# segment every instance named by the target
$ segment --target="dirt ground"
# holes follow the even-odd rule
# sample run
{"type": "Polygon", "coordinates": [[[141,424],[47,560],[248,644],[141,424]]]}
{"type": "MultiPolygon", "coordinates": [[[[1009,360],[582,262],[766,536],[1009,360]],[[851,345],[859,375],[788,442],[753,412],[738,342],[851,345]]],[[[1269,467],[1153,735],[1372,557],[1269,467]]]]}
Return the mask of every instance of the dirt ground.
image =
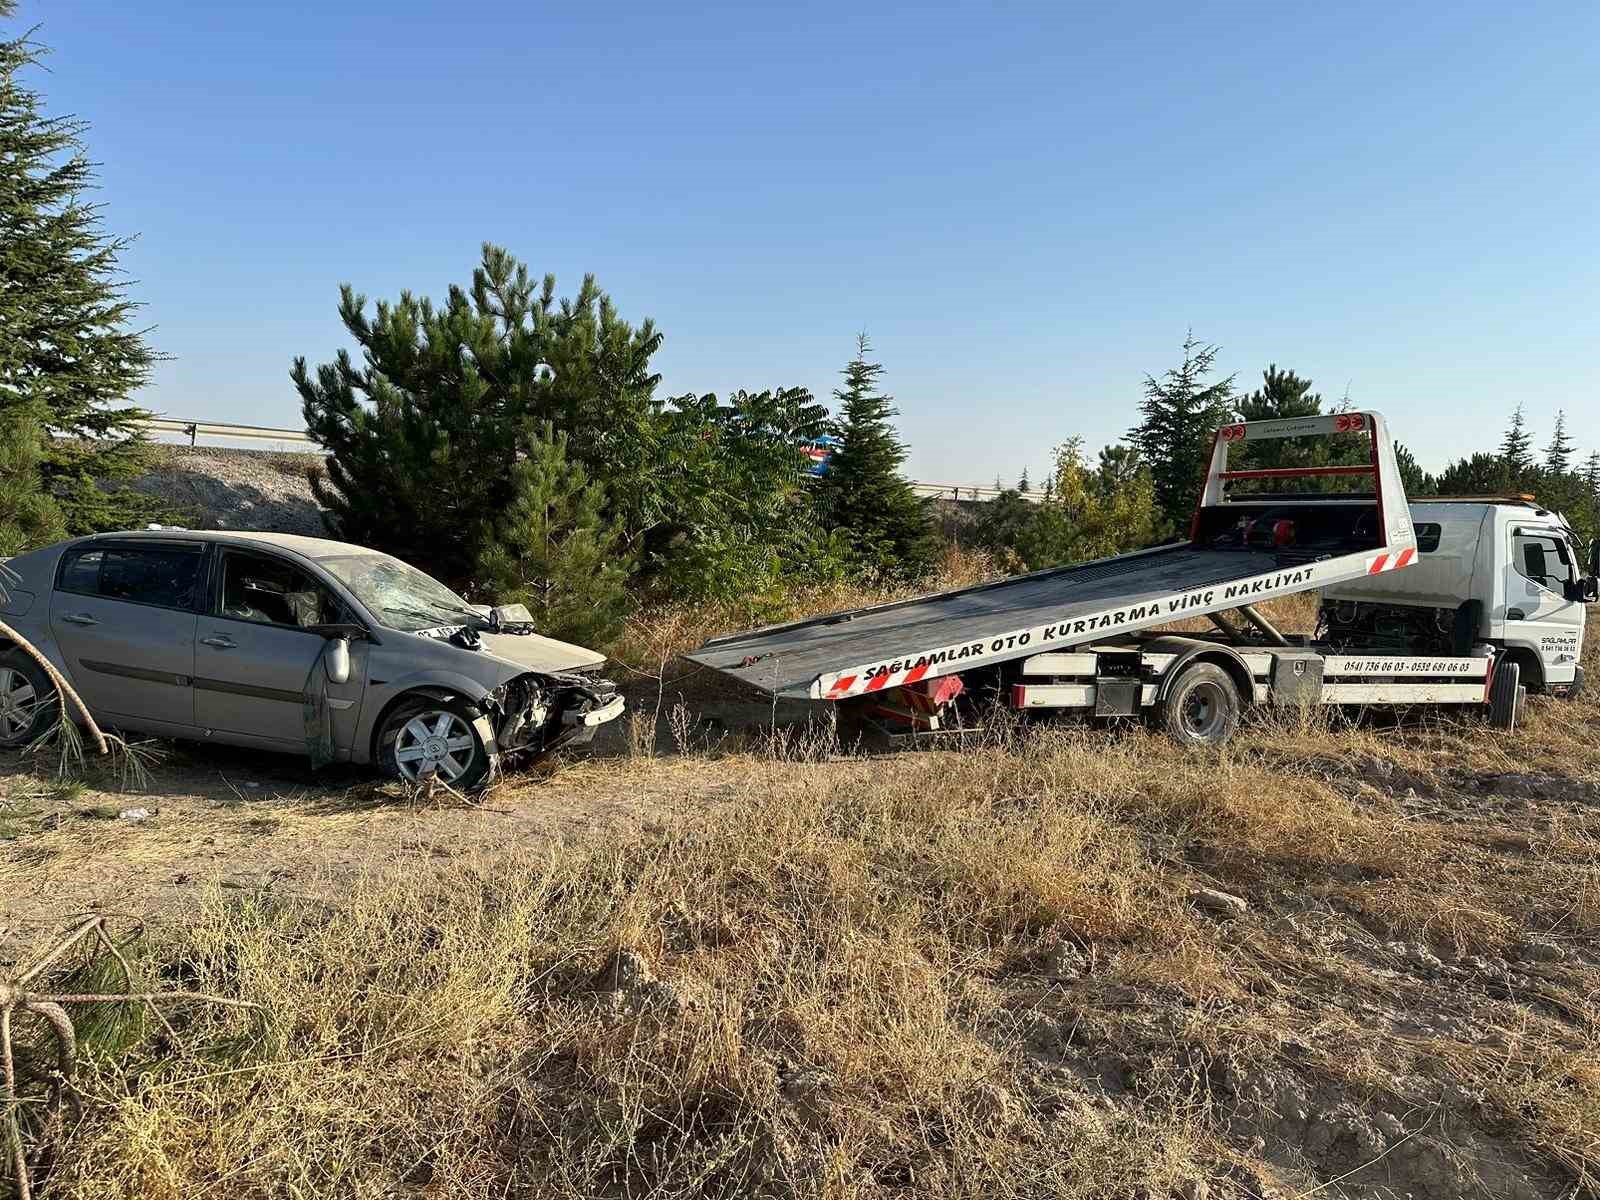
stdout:
{"type": "MultiPolygon", "coordinates": [[[[751,887],[748,863],[771,860],[782,877],[829,838],[842,847],[825,877],[862,869],[859,912],[912,901],[949,951],[953,1001],[918,1038],[958,1038],[988,1065],[981,1085],[932,1063],[942,1121],[987,1104],[1000,1174],[1050,1167],[1067,1146],[1100,1145],[1110,1157],[1082,1173],[1169,1180],[1149,1197],[1512,1197],[1557,1200],[1600,1193],[1600,703],[1535,698],[1518,733],[1502,735],[1469,718],[1421,714],[1360,728],[1253,724],[1223,756],[1188,754],[1138,730],[1044,730],[1005,744],[920,752],[812,753],[802,732],[766,741],[778,713],[692,677],[661,690],[636,681],[633,725],[614,725],[589,756],[510,775],[477,803],[414,796],[354,769],[313,773],[297,759],[211,747],[168,747],[142,791],[102,776],[67,784],[17,755],[0,761],[0,963],[85,909],[180,925],[213,889],[325,900],[385,873],[418,879],[548,857],[557,846],[613,845],[649,865],[701,853],[704,868],[684,866],[626,927],[653,931],[712,916],[751,887]],[[1085,858],[1079,839],[1101,839],[1126,859],[1085,858]],[[692,896],[718,870],[729,872],[717,900],[692,896]]],[[[825,1117],[868,1195],[887,1194],[904,1145],[899,1130],[881,1148],[802,1086],[813,1075],[869,1113],[903,1086],[901,1066],[854,1063],[851,1037],[832,1043],[810,1026],[815,1067],[739,1104],[782,1131],[825,1117]]],[[[755,934],[727,933],[685,950],[652,931],[640,943],[640,993],[733,988],[730,962],[769,952],[755,934]]],[[[813,1171],[776,1150],[751,1172],[813,1171]]],[[[1036,1195],[1122,1195],[1116,1185],[1078,1192],[1063,1182],[1036,1195]]],[[[874,953],[891,965],[902,952],[888,940],[874,953]]],[[[907,1179],[934,1178],[914,1155],[907,1179]]],[[[694,1005],[669,1019],[693,1027],[694,1005]]]]}

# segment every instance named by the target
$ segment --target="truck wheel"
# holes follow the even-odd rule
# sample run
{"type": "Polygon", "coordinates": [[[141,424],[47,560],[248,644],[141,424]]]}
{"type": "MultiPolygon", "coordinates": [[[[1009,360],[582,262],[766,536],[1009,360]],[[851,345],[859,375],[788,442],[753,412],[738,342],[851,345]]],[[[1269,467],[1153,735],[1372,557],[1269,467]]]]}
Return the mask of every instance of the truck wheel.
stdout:
{"type": "Polygon", "coordinates": [[[0,650],[0,748],[20,748],[28,745],[51,726],[59,710],[59,702],[54,685],[35,661],[20,649],[0,650]]]}
{"type": "Polygon", "coordinates": [[[1514,661],[1506,661],[1495,664],[1489,699],[1489,721],[1493,727],[1509,731],[1515,729],[1523,708],[1527,690],[1521,683],[1521,673],[1520,664],[1514,661]]]}
{"type": "Polygon", "coordinates": [[[1242,708],[1238,692],[1232,680],[1222,668],[1210,663],[1198,663],[1185,668],[1161,703],[1157,719],[1168,735],[1183,745],[1219,745],[1225,743],[1238,727],[1242,708]]]}

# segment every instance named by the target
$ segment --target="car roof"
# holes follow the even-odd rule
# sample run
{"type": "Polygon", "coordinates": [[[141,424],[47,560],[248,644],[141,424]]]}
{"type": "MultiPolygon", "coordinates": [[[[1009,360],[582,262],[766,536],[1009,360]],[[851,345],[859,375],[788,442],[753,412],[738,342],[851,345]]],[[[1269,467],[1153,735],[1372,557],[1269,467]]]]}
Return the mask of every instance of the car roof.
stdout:
{"type": "Polygon", "coordinates": [[[110,539],[168,540],[193,543],[197,541],[237,545],[263,545],[289,551],[310,559],[330,558],[357,553],[373,554],[377,552],[352,543],[294,534],[246,531],[192,530],[167,527],[156,529],[114,531],[91,535],[86,541],[110,539]]]}

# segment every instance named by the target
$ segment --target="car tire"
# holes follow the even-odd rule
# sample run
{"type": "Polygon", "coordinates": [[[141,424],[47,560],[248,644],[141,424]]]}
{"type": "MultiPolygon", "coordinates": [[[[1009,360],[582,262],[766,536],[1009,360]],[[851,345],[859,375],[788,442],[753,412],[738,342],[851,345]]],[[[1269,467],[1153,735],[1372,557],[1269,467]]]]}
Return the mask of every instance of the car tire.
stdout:
{"type": "Polygon", "coordinates": [[[33,658],[18,648],[0,651],[0,748],[13,749],[27,746],[48,730],[59,716],[59,698],[53,682],[33,658]]]}
{"type": "Polygon", "coordinates": [[[1170,738],[1184,746],[1221,745],[1229,740],[1239,724],[1242,708],[1238,690],[1226,671],[1213,663],[1196,663],[1185,668],[1160,703],[1157,720],[1170,738]]]}
{"type": "Polygon", "coordinates": [[[489,772],[490,758],[475,724],[482,715],[475,706],[455,698],[418,697],[401,702],[385,716],[377,741],[377,760],[384,772],[409,783],[430,774],[459,791],[480,785],[489,772]]]}

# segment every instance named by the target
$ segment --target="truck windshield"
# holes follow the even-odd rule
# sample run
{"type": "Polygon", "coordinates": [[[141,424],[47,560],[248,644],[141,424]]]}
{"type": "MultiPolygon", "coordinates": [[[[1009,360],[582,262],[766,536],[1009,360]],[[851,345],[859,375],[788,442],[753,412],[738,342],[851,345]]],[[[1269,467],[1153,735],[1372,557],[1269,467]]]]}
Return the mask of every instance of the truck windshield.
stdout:
{"type": "Polygon", "coordinates": [[[482,620],[464,600],[440,582],[398,559],[374,551],[319,559],[319,563],[344,585],[387,627],[409,632],[449,625],[475,624],[482,620]]]}

